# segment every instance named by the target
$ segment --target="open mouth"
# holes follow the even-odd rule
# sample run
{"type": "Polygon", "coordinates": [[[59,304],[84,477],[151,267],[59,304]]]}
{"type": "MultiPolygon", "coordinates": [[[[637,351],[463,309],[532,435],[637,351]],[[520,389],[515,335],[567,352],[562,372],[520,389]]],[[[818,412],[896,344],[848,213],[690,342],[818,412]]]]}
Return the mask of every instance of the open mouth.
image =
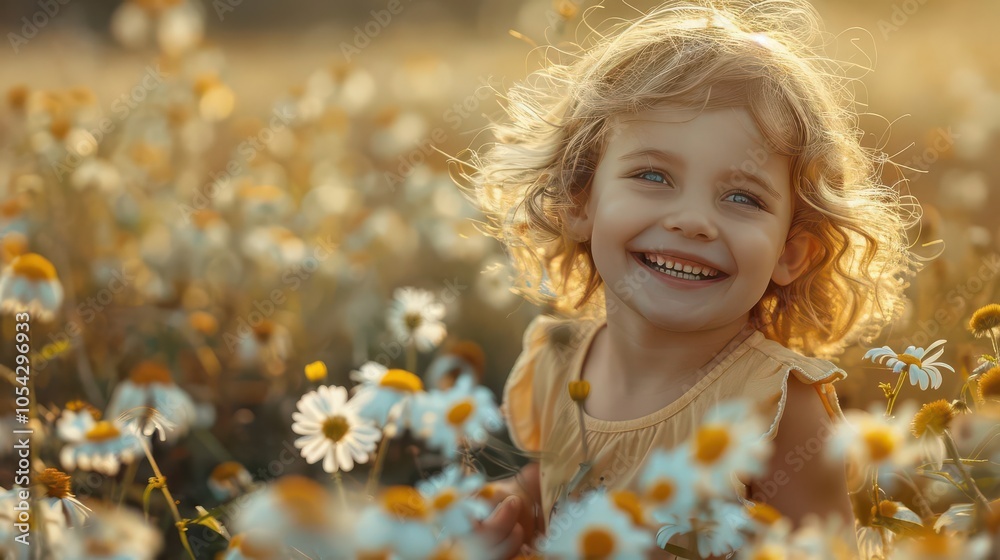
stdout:
{"type": "Polygon", "coordinates": [[[660,255],[649,253],[633,253],[634,257],[646,266],[665,275],[680,279],[704,282],[725,279],[728,275],[720,271],[704,265],[695,265],[660,255]]]}

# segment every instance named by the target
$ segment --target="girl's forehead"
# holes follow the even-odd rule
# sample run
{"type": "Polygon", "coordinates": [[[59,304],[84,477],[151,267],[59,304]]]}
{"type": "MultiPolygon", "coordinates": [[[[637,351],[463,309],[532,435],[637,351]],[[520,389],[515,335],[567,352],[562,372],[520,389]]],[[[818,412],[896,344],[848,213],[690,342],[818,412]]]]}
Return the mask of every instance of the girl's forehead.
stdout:
{"type": "Polygon", "coordinates": [[[761,132],[747,109],[743,107],[689,108],[664,105],[634,113],[612,116],[610,124],[609,145],[619,144],[672,143],[679,140],[699,138],[704,139],[716,139],[722,143],[738,143],[759,146],[770,151],[774,151],[769,141],[761,132]]]}

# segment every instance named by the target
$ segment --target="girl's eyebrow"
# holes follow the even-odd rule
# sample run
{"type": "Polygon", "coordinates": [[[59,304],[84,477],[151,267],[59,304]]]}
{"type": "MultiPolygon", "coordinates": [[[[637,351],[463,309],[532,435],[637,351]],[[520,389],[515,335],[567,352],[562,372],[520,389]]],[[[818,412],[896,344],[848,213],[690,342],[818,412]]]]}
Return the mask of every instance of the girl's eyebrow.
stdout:
{"type": "Polygon", "coordinates": [[[651,157],[661,160],[666,161],[679,167],[683,170],[686,166],[682,157],[670,152],[666,152],[653,148],[639,148],[623,155],[618,158],[621,161],[643,158],[648,160],[651,157]]]}
{"type": "MultiPolygon", "coordinates": [[[[660,150],[653,148],[639,148],[623,155],[618,158],[621,161],[643,158],[648,160],[650,157],[668,162],[679,167],[682,171],[686,166],[683,158],[673,153],[660,150]]],[[[782,199],[781,194],[774,188],[770,184],[765,178],[757,174],[751,172],[747,172],[739,168],[733,168],[729,176],[742,176],[758,185],[779,202],[782,199]]]]}

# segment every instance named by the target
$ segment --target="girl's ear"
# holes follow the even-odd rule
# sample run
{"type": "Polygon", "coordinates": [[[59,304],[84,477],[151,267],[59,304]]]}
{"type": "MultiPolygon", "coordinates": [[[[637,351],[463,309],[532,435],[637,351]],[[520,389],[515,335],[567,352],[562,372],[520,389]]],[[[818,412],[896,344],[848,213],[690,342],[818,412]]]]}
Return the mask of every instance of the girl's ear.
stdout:
{"type": "Polygon", "coordinates": [[[776,264],[771,279],[777,284],[783,286],[789,285],[806,271],[812,264],[815,258],[823,252],[819,241],[813,236],[801,230],[787,240],[776,264]]]}
{"type": "Polygon", "coordinates": [[[593,223],[592,215],[589,208],[589,204],[583,204],[566,211],[564,215],[568,234],[572,240],[581,243],[591,240],[593,223]]]}

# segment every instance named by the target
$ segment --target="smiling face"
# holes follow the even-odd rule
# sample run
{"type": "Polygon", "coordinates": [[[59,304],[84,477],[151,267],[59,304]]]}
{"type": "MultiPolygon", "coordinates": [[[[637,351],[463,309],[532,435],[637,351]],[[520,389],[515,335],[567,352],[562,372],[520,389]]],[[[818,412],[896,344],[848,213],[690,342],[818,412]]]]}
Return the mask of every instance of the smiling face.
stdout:
{"type": "Polygon", "coordinates": [[[793,210],[789,157],[772,153],[745,108],[720,108],[697,112],[664,106],[613,119],[607,146],[593,177],[586,206],[570,222],[570,230],[578,237],[591,239],[592,255],[599,275],[603,278],[609,317],[616,308],[636,313],[660,329],[682,332],[742,326],[772,280],[785,286],[803,271],[811,245],[795,242],[785,247],[793,210]]]}

